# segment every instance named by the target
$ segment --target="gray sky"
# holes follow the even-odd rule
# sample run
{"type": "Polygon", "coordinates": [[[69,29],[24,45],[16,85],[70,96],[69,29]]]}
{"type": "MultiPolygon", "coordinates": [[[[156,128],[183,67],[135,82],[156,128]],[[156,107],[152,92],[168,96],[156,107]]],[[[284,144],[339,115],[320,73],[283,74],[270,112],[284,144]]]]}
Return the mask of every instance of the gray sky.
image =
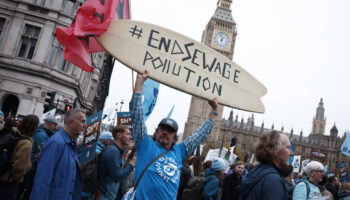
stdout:
{"type": "MultiPolygon", "coordinates": [[[[234,0],[231,6],[233,17],[237,24],[237,35],[233,61],[246,70],[264,84],[268,91],[262,99],[266,109],[265,114],[255,114],[255,124],[259,125],[264,121],[266,127],[270,127],[274,123],[275,129],[280,129],[283,125],[286,132],[294,128],[294,133],[299,134],[302,129],[305,135],[309,135],[312,127],[312,120],[316,113],[316,109],[321,97],[324,102],[326,121],[326,133],[327,135],[335,122],[341,136],[350,126],[350,121],[347,115],[350,111],[349,87],[347,81],[350,63],[350,1],[346,0],[234,0]]],[[[131,0],[131,7],[132,19],[146,22],[165,27],[185,35],[197,41],[201,40],[202,33],[215,11],[217,0],[176,0],[151,0],[145,1],[131,0]]],[[[172,117],[179,123],[179,132],[183,132],[184,127],[188,114],[191,96],[161,84],[157,103],[153,112],[147,121],[148,131],[151,135],[162,117],[166,117],[173,105],[176,105],[172,117]]],[[[115,108],[115,103],[124,100],[122,111],[127,111],[132,92],[131,85],[131,70],[117,62],[112,77],[109,96],[106,102],[106,108],[115,108]]],[[[233,109],[234,115],[238,114],[240,119],[244,116],[245,122],[252,113],[233,109]]],[[[227,118],[232,108],[225,107],[223,117],[227,118]]]]}

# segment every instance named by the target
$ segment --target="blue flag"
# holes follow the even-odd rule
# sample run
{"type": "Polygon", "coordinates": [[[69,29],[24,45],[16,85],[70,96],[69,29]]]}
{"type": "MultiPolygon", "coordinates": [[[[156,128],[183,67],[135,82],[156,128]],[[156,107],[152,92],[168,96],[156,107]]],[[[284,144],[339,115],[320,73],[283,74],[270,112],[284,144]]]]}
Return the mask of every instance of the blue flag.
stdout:
{"type": "Polygon", "coordinates": [[[293,162],[294,156],[294,151],[292,142],[290,142],[291,144],[291,151],[293,152],[293,156],[292,154],[289,158],[289,164],[292,164],[293,162]]]}
{"type": "Polygon", "coordinates": [[[172,113],[174,109],[175,104],[174,106],[173,104],[173,106],[167,117],[167,118],[171,118],[172,113]]]}
{"type": "Polygon", "coordinates": [[[159,89],[159,83],[149,78],[144,82],[143,89],[143,98],[144,96],[143,103],[143,109],[144,117],[145,121],[146,121],[152,112],[155,106],[157,100],[159,89]]]}
{"type": "Polygon", "coordinates": [[[350,156],[350,132],[348,131],[346,138],[344,141],[344,142],[341,148],[342,153],[347,156],[350,156]]]}

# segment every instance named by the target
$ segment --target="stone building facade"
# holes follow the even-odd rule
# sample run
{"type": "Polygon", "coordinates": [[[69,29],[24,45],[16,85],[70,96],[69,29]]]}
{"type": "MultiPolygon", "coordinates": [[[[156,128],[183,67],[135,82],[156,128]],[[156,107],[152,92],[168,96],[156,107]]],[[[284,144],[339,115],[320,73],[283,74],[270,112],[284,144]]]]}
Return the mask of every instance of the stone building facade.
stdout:
{"type": "MultiPolygon", "coordinates": [[[[325,134],[325,129],[326,121],[324,115],[325,110],[323,106],[323,102],[322,98],[316,110],[316,114],[313,120],[312,132],[307,137],[303,136],[302,130],[299,135],[294,134],[293,128],[290,132],[285,132],[283,127],[280,129],[287,134],[293,144],[295,155],[301,155],[301,160],[309,159],[312,151],[315,151],[325,153],[327,157],[324,164],[328,166],[329,173],[333,174],[337,174],[337,164],[343,161],[347,161],[347,166],[350,166],[350,159],[341,153],[340,149],[345,139],[346,133],[341,137],[338,136],[338,130],[334,124],[329,134],[325,134]]],[[[274,125],[266,129],[263,122],[260,126],[256,126],[254,122],[254,114],[245,121],[242,117],[239,121],[237,114],[234,118],[232,110],[228,119],[223,119],[221,125],[220,130],[222,136],[220,140],[224,141],[224,146],[230,146],[232,138],[235,138],[236,144],[242,151],[246,162],[251,158],[255,144],[262,133],[275,130],[274,125]]]]}
{"type": "Polygon", "coordinates": [[[55,36],[55,32],[56,28],[70,25],[78,9],[85,0],[2,0],[0,3],[0,109],[7,115],[21,115],[34,114],[41,116],[44,109],[44,103],[47,92],[56,91],[55,104],[57,108],[63,110],[67,104],[72,105],[76,99],[76,106],[87,111],[88,116],[103,108],[106,97],[108,93],[109,82],[113,66],[113,59],[105,54],[104,52],[92,54],[92,66],[95,68],[92,74],[84,71],[63,59],[63,47],[58,41],[55,36]]]}

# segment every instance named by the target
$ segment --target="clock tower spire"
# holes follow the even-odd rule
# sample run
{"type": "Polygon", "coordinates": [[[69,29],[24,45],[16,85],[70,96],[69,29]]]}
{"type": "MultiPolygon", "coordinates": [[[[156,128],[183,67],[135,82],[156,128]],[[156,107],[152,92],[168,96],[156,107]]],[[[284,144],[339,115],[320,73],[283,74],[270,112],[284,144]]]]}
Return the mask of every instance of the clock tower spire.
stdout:
{"type": "MultiPolygon", "coordinates": [[[[201,42],[217,51],[231,59],[233,58],[235,42],[237,33],[236,24],[232,16],[232,12],[231,8],[232,0],[218,0],[216,11],[209,21],[203,33],[201,42]]],[[[188,118],[185,124],[183,139],[185,139],[191,135],[207,117],[210,111],[210,107],[207,102],[207,101],[197,97],[192,96],[188,118]]],[[[223,106],[219,106],[217,119],[209,137],[207,141],[213,142],[216,148],[220,145],[221,134],[219,134],[220,127],[222,118],[223,106]]]]}

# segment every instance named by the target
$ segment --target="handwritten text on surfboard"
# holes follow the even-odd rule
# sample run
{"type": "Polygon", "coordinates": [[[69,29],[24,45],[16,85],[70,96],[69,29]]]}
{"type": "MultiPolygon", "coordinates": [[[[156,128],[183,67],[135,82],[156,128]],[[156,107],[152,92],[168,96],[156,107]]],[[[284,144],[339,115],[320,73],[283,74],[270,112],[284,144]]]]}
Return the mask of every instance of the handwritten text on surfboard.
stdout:
{"type": "MultiPolygon", "coordinates": [[[[151,66],[156,70],[160,70],[164,73],[170,74],[177,76],[186,77],[185,82],[189,84],[189,80],[194,79],[194,83],[196,87],[201,88],[205,91],[209,91],[215,95],[221,96],[223,91],[222,85],[211,78],[196,74],[196,68],[190,67],[194,65],[207,71],[219,75],[228,80],[232,81],[232,83],[239,84],[239,70],[233,68],[230,63],[223,62],[216,58],[208,59],[205,52],[194,47],[194,43],[187,43],[183,44],[177,40],[172,38],[167,38],[161,34],[161,32],[152,29],[149,34],[147,42],[147,46],[153,49],[159,50],[162,54],[154,54],[146,50],[143,59],[143,66],[151,66]],[[181,64],[169,59],[164,56],[159,56],[165,53],[174,56],[179,56],[179,58],[182,62],[181,64]],[[191,65],[188,66],[183,66],[184,61],[185,62],[191,65]]],[[[132,37],[136,36],[137,39],[142,36],[142,29],[135,26],[130,31],[132,37]]]]}

